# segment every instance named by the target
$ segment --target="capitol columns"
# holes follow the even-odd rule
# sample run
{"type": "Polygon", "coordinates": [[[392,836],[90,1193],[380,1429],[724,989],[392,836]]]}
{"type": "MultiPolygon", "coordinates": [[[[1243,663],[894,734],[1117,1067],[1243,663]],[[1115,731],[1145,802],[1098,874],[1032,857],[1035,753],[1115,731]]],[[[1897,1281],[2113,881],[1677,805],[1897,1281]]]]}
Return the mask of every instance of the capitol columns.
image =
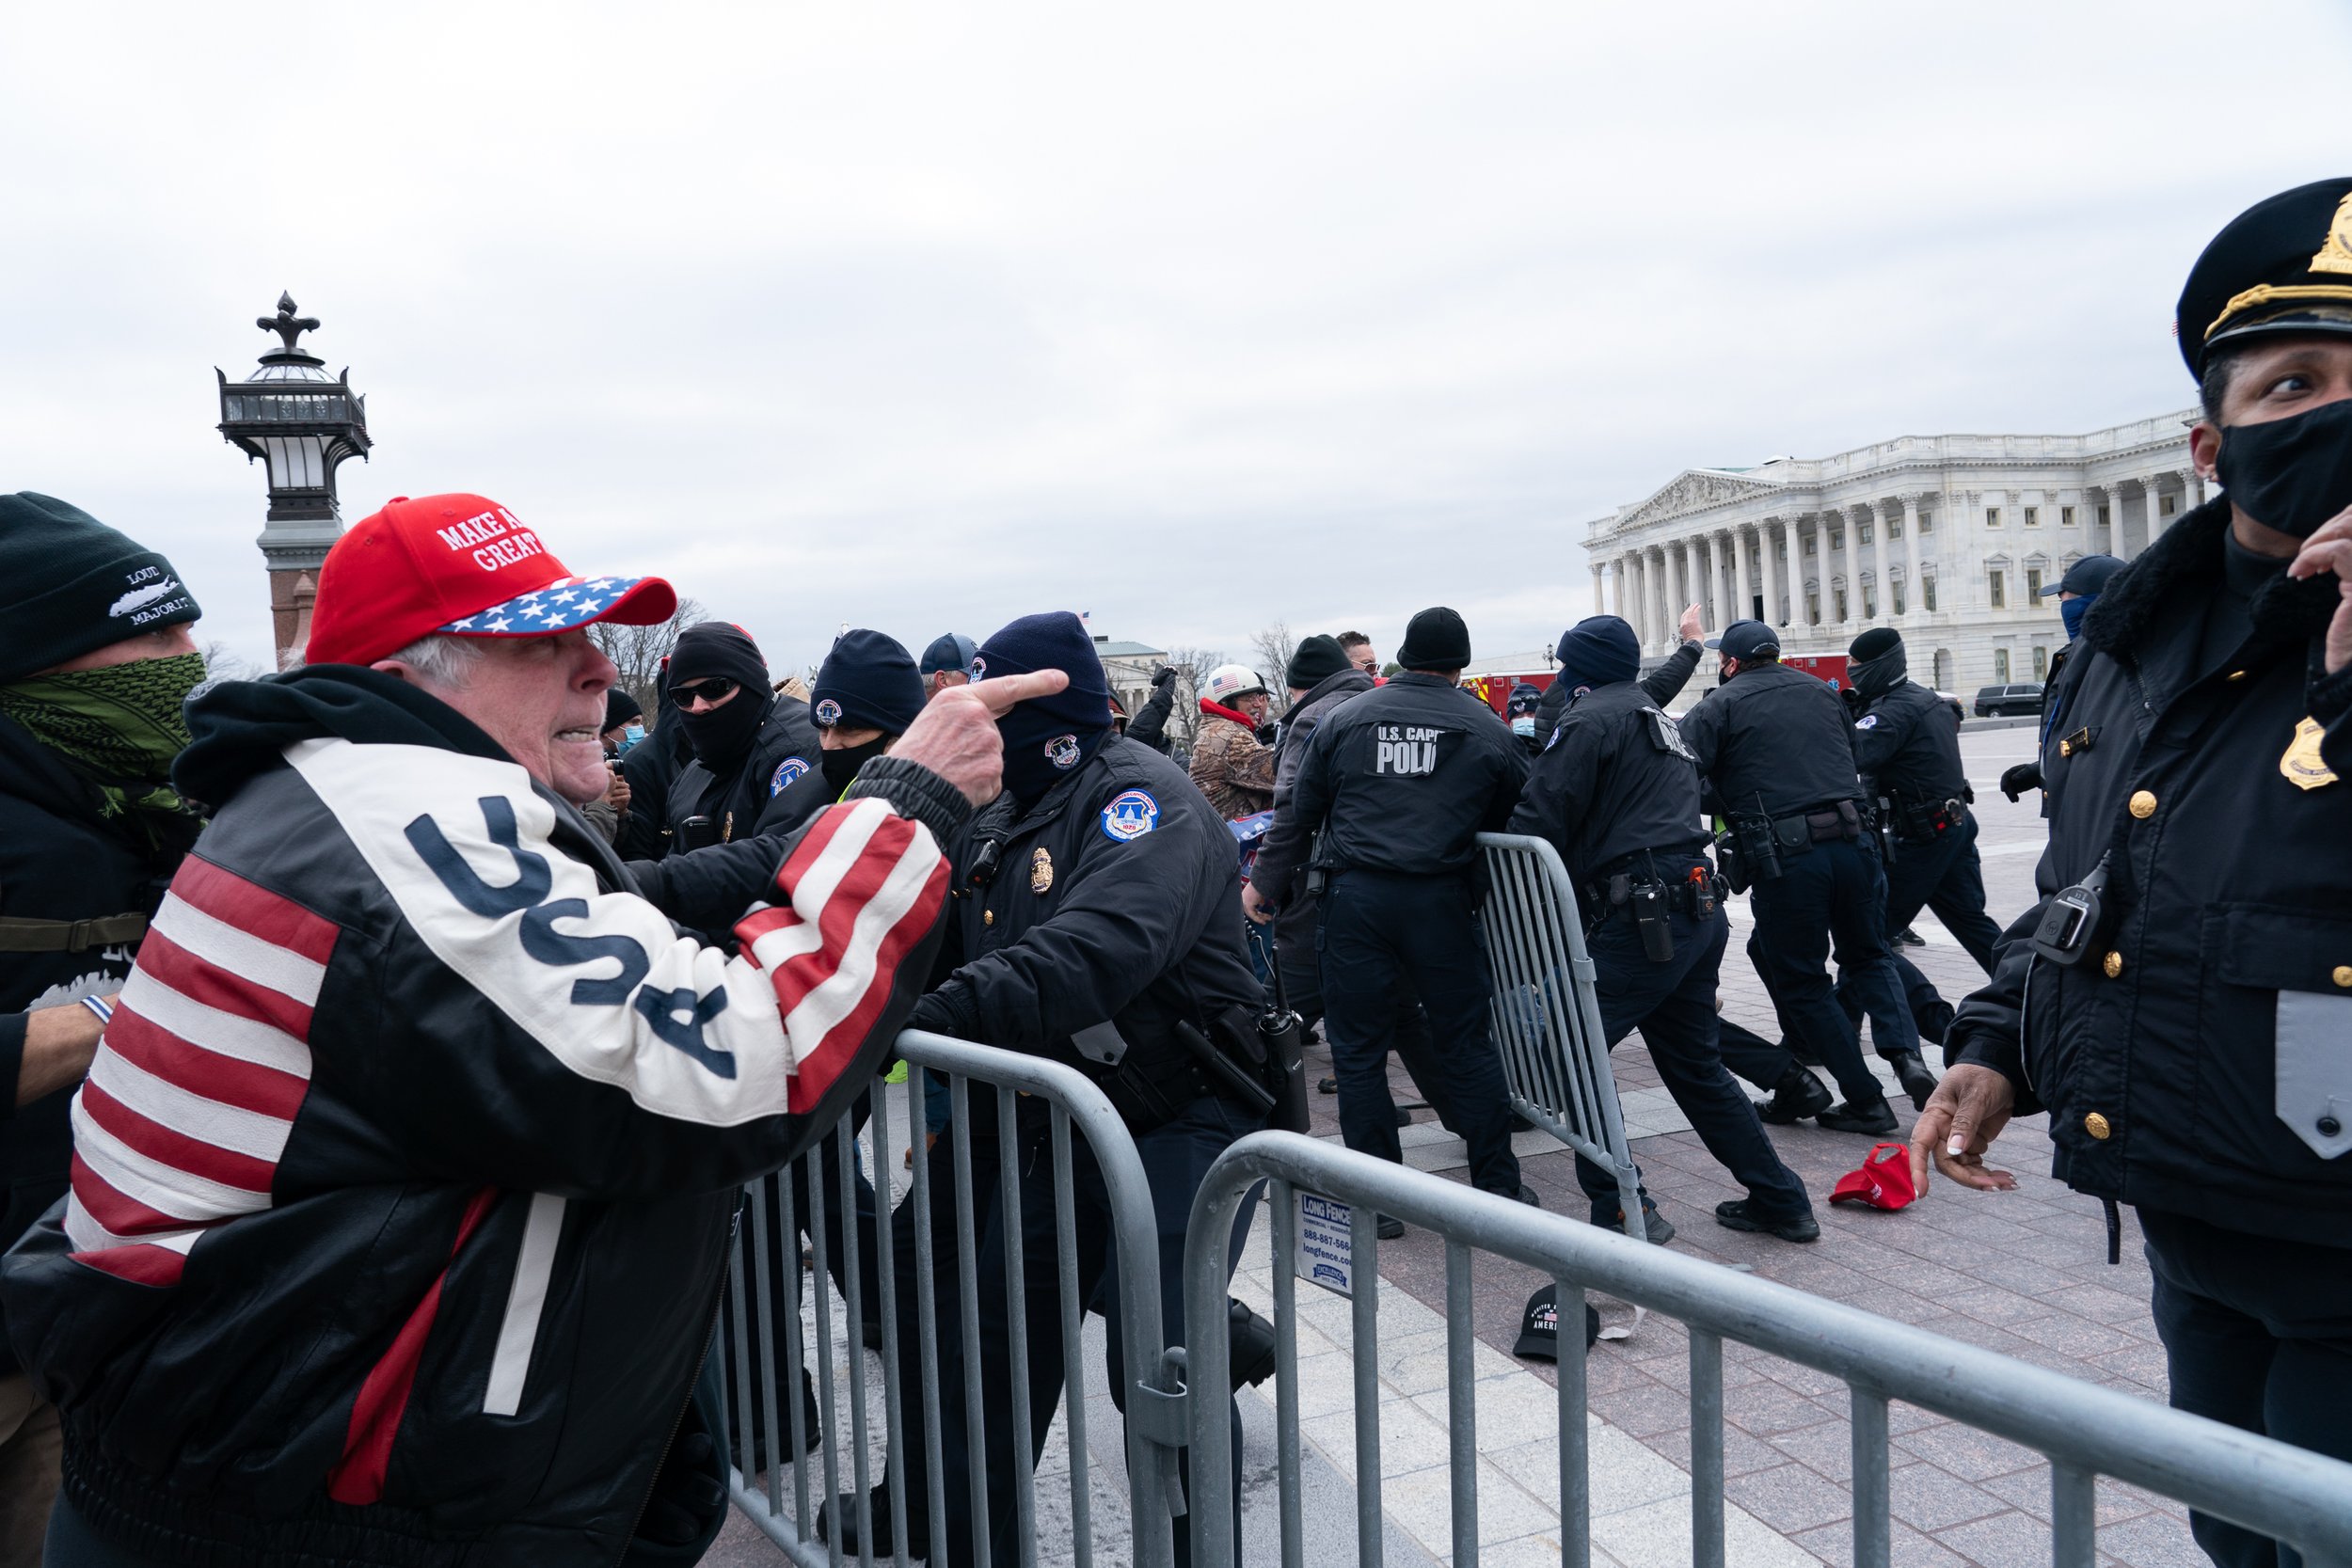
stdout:
{"type": "Polygon", "coordinates": [[[1892,581],[1889,573],[1887,547],[1887,530],[1891,515],[1890,509],[1884,501],[1873,504],[1874,524],[1873,532],[1874,543],[1873,555],[1877,614],[1872,618],[1882,623],[1893,621],[1892,581]]]}
{"type": "Polygon", "coordinates": [[[1758,524],[1758,562],[1765,610],[1763,619],[1766,625],[1775,626],[1782,624],[1780,616],[1780,576],[1772,530],[1775,519],[1768,516],[1758,524]]]}
{"type": "Polygon", "coordinates": [[[1733,620],[1748,617],[1753,603],[1746,541],[1739,527],[1735,525],[1730,533],[1730,543],[1733,563],[1734,602],[1726,610],[1721,624],[1725,626],[1733,620]]]}
{"type": "Polygon", "coordinates": [[[1719,609],[1724,600],[1722,537],[1721,531],[1710,531],[1706,539],[1706,553],[1708,565],[1707,591],[1702,597],[1703,618],[1708,625],[1720,625],[1719,609]]]}
{"type": "Polygon", "coordinates": [[[1919,523],[1923,514],[1920,503],[1925,498],[1915,495],[1906,495],[1899,498],[1904,540],[1906,619],[1924,614],[1918,549],[1919,523]]]}

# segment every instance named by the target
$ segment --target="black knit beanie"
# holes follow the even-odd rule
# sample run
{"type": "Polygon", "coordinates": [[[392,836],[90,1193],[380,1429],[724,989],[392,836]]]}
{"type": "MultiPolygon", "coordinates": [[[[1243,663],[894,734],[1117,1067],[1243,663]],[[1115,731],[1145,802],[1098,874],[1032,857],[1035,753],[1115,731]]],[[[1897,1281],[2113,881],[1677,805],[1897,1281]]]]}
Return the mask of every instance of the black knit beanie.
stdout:
{"type": "Polygon", "coordinates": [[[1329,635],[1318,634],[1302,640],[1291,658],[1285,675],[1286,686],[1294,689],[1310,690],[1325,679],[1353,668],[1339,641],[1329,635]]]}
{"type": "Polygon", "coordinates": [[[1408,623],[1405,639],[1397,654],[1397,662],[1406,671],[1458,671],[1470,661],[1470,637],[1463,618],[1451,608],[1434,607],[1416,613],[1408,623]]]}
{"type": "Polygon", "coordinates": [[[860,628],[840,635],[818,672],[811,691],[811,715],[818,725],[880,730],[890,736],[903,735],[924,707],[924,687],[914,660],[904,646],[882,632],[860,628]]]}
{"type": "Polygon", "coordinates": [[[201,611],[167,561],[66,502],[30,491],[0,496],[0,683],[8,683],[133,637],[198,619],[201,611]]]}

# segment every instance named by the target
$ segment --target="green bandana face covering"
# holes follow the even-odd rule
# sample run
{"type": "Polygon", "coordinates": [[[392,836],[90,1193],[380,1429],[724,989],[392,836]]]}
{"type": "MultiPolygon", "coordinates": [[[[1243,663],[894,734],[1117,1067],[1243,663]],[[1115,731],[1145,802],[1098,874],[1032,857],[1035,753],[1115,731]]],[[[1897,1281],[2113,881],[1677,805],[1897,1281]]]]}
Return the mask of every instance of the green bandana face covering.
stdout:
{"type": "Polygon", "coordinates": [[[201,656],[192,653],[98,668],[33,676],[0,688],[0,711],[25,728],[41,744],[59,754],[99,787],[102,814],[112,818],[130,809],[144,813],[183,814],[186,807],[168,784],[171,763],[190,740],[182,704],[206,674],[201,656]]]}

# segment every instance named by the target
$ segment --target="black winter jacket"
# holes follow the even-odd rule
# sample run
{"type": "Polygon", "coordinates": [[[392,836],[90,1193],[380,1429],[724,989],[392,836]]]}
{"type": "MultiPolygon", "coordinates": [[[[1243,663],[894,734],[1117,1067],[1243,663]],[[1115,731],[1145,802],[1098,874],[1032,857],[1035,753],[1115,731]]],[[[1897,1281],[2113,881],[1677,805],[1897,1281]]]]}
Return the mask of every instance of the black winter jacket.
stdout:
{"type": "Polygon", "coordinates": [[[1166,728],[1172,712],[1176,682],[1171,680],[1155,685],[1152,695],[1129,722],[1126,729],[1126,737],[1165,754],[1170,752],[1171,744],[1166,734],[1166,728]]]}
{"type": "MultiPolygon", "coordinates": [[[[1675,852],[1703,848],[1710,838],[1701,819],[1697,768],[1674,720],[1661,710],[1681,684],[1660,694],[1661,670],[1644,681],[1617,683],[1591,689],[1567,705],[1545,752],[1538,758],[1508,826],[1510,832],[1546,837],[1559,849],[1569,876],[1580,889],[1602,869],[1628,855],[1645,849],[1675,852]]],[[[1685,679],[1695,659],[1682,666],[1685,679]]]]}
{"type": "MultiPolygon", "coordinates": [[[[1696,669],[1703,644],[1695,641],[1683,642],[1654,670],[1637,682],[1659,706],[1663,706],[1684,689],[1696,669]]],[[[1540,746],[1548,742],[1573,700],[1574,689],[1556,676],[1541,696],[1535,713],[1535,734],[1540,746]]]]}
{"type": "Polygon", "coordinates": [[[1298,894],[1297,881],[1311,851],[1312,826],[1302,823],[1293,805],[1296,779],[1310,744],[1324,717],[1341,704],[1375,688],[1372,676],[1352,666],[1323,680],[1298,701],[1286,717],[1277,749],[1273,798],[1274,821],[1262,841],[1249,880],[1266,901],[1279,907],[1289,904],[1298,894]]]}
{"type": "Polygon", "coordinates": [[[2042,899],[2016,924],[1993,980],[1961,1006],[1947,1042],[1947,1060],[1994,1066],[2013,1083],[2020,1115],[2048,1109],[2056,1175],[2079,1190],[2266,1236],[2352,1246],[2352,1164],[2340,1132],[2330,1158],[2305,1140],[2352,1098],[2352,670],[2326,674],[2320,638],[2339,597],[2336,578],[2270,579],[2250,600],[2251,635],[2211,671],[2192,668],[2206,607],[2222,577],[2229,502],[2220,498],[2181,519],[2114,580],[2090,613],[2064,673],[2063,720],[2041,757],[2049,794],[2050,843],[2036,874],[2042,899]],[[2042,957],[2029,940],[2050,895],[2083,879],[2112,849],[2108,899],[2121,917],[2082,963],[2069,967],[2042,957]]]}
{"type": "MultiPolygon", "coordinates": [[[[1876,698],[1855,721],[1851,736],[1855,768],[1904,806],[1917,808],[1955,799],[1965,800],[1970,793],[1959,746],[1959,721],[1948,704],[1928,688],[1906,679],[1876,698]]],[[[1899,832],[1904,819],[1899,813],[1897,824],[1899,832]]]]}
{"type": "Polygon", "coordinates": [[[1440,676],[1408,671],[1342,705],[1323,721],[1308,747],[1295,786],[1294,800],[1300,822],[1309,832],[1322,830],[1321,862],[1331,866],[1432,875],[1465,875],[1476,864],[1475,834],[1505,827],[1528,773],[1529,758],[1489,705],[1440,676]]]}
{"type": "Polygon", "coordinates": [[[183,791],[219,805],[160,911],[77,1104],[80,1149],[70,1197],[0,1263],[9,1333],[37,1384],[63,1412],[65,1494],[93,1525],[134,1550],[187,1562],[290,1568],[338,1563],[612,1564],[628,1543],[710,1333],[739,1183],[796,1156],[866,1085],[915,995],[936,943],[947,869],[934,839],[960,825],[931,793],[854,801],[829,810],[791,845],[768,908],[735,927],[746,956],[733,960],[675,932],[587,826],[458,714],[413,688],[360,668],[323,666],[216,689],[191,710],[198,737],[178,769],[183,791]]]}
{"type": "Polygon", "coordinates": [[[921,1006],[920,1022],[945,1033],[1060,1061],[1099,1076],[1101,1069],[1072,1048],[1071,1036],[1104,1022],[1114,1023],[1131,1050],[1179,1056],[1172,1027],[1180,1019],[1201,1028],[1228,1005],[1261,1006],[1263,998],[1242,946],[1237,847],[1230,831],[1181,768],[1147,746],[1111,736],[1081,768],[1024,811],[1009,793],[979,813],[956,845],[949,935],[939,961],[950,971],[921,1006]],[[974,879],[983,845],[994,843],[993,869],[974,879]]]}
{"type": "MultiPolygon", "coordinates": [[[[179,848],[151,849],[135,829],[101,818],[93,786],[19,725],[0,716],[0,920],[70,922],[152,916],[183,852],[179,848]]],[[[66,1192],[72,1144],[69,1115],[73,1090],[66,1087],[21,1108],[15,1104],[29,1010],[117,990],[130,971],[139,937],[118,935],[124,922],[99,934],[38,931],[0,938],[0,1168],[7,1181],[0,1247],[11,1244],[66,1192]],[[34,951],[54,936],[72,945],[34,951]]],[[[0,1375],[18,1370],[14,1353],[0,1342],[0,1375]]]]}
{"type": "Polygon", "coordinates": [[[707,817],[720,842],[788,831],[805,822],[835,797],[823,777],[820,743],[805,700],[771,693],[771,707],[744,759],[726,778],[717,778],[701,759],[689,755],[669,788],[663,854],[677,853],[677,834],[686,817],[698,815],[707,817]]]}
{"type": "Polygon", "coordinates": [[[1682,717],[1680,735],[1695,754],[1702,780],[1712,788],[1711,810],[1754,813],[1778,817],[1833,801],[1859,800],[1861,793],[1853,761],[1849,713],[1837,693],[1820,679],[1791,667],[1772,662],[1741,669],[1730,681],[1717,687],[1682,717]]]}

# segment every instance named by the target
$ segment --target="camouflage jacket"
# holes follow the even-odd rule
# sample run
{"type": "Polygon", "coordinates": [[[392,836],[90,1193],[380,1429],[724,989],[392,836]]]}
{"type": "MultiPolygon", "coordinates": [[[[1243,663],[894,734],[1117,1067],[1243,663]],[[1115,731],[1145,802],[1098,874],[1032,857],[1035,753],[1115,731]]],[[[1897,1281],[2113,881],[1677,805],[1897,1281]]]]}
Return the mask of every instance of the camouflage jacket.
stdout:
{"type": "Polygon", "coordinates": [[[1251,728],[1219,714],[1204,711],[1200,729],[1191,753],[1190,777],[1220,816],[1230,820],[1270,809],[1273,801],[1275,750],[1261,743],[1251,728]]]}

